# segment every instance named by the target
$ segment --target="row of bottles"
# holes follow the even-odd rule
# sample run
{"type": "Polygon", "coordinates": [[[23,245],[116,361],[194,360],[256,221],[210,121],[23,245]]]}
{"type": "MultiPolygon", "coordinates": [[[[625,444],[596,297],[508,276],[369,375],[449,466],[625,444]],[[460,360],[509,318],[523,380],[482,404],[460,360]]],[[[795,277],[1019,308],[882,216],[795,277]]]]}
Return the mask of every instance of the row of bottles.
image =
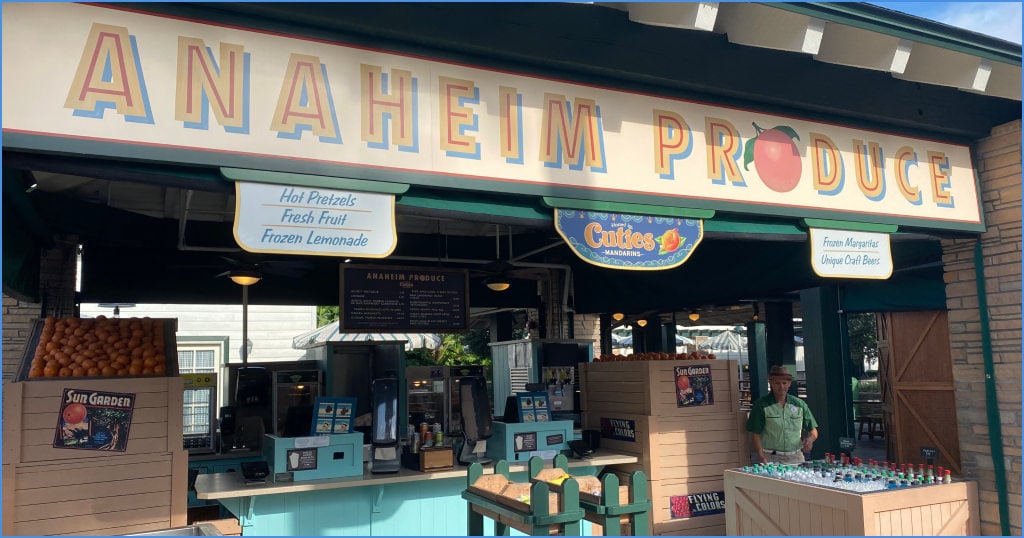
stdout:
{"type": "Polygon", "coordinates": [[[826,459],[807,462],[798,465],[774,463],[760,463],[744,467],[743,471],[752,474],[782,479],[799,483],[829,487],[862,493],[953,482],[950,471],[940,466],[937,471],[932,465],[919,464],[916,470],[913,464],[900,464],[878,461],[871,459],[866,463],[858,458],[851,460],[843,454],[841,460],[835,460],[831,454],[826,454],[826,459]]]}

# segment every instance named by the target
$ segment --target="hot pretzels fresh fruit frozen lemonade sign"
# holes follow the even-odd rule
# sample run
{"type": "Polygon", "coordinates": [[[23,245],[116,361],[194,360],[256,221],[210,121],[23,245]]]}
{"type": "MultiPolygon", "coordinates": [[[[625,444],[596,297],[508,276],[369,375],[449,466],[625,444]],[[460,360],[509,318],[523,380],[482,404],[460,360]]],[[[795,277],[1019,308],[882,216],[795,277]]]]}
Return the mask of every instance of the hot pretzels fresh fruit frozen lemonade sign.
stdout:
{"type": "Polygon", "coordinates": [[[57,143],[64,152],[391,180],[472,190],[866,222],[957,230],[984,230],[969,146],[647,94],[634,93],[267,32],[140,13],[121,6],[51,3],[4,3],[3,9],[3,132],[5,149],[51,150],[57,143]]]}
{"type": "Polygon", "coordinates": [[[597,266],[636,270],[654,270],[667,269],[681,265],[692,253],[703,237],[703,225],[700,219],[650,216],[563,209],[557,208],[554,213],[556,229],[570,247],[582,259],[597,266]]]}
{"type": "Polygon", "coordinates": [[[362,192],[351,192],[320,188],[309,188],[261,183],[237,182],[234,232],[237,243],[244,249],[251,252],[299,254],[334,256],[348,255],[372,258],[387,257],[397,245],[393,195],[362,192]]]}

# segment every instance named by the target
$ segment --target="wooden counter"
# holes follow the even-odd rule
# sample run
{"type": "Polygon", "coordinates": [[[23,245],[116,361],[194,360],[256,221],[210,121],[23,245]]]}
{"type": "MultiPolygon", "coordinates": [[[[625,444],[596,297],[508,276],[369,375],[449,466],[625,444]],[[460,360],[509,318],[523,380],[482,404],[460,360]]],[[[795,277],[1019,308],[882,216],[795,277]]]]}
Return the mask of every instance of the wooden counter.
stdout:
{"type": "MultiPolygon", "coordinates": [[[[217,473],[200,475],[196,481],[195,488],[198,499],[220,500],[233,498],[330,489],[360,487],[391,484],[460,478],[465,478],[468,467],[460,466],[453,470],[426,473],[403,468],[398,473],[380,474],[372,474],[367,468],[362,476],[275,483],[269,481],[265,484],[245,485],[240,473],[217,473]]],[[[638,458],[634,456],[613,454],[598,454],[587,460],[569,459],[569,468],[586,467],[602,467],[610,465],[636,463],[638,458]]],[[[510,472],[527,471],[527,461],[516,463],[510,461],[510,472]]],[[[493,474],[493,464],[485,467],[485,474],[493,474]]]]}
{"type": "MultiPolygon", "coordinates": [[[[195,486],[197,498],[218,501],[239,520],[243,535],[288,536],[384,536],[407,535],[432,536],[467,536],[466,502],[462,498],[468,467],[459,467],[450,471],[423,473],[403,468],[398,473],[373,474],[366,470],[362,476],[245,486],[240,473],[217,473],[198,476],[195,486]]],[[[587,460],[571,459],[568,464],[574,473],[595,475],[608,465],[636,463],[637,457],[603,452],[587,460]]],[[[515,481],[528,482],[528,465],[524,463],[509,465],[515,481]]],[[[485,473],[493,473],[493,465],[489,465],[485,473]]]]}

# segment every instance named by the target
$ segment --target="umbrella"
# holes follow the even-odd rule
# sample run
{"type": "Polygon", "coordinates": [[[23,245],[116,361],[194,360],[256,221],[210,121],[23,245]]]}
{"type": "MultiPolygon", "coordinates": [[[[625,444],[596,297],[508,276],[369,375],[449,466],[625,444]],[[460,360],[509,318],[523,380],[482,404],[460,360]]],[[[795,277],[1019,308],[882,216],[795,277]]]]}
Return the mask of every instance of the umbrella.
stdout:
{"type": "Polygon", "coordinates": [[[702,342],[699,347],[703,349],[731,351],[746,351],[747,347],[747,337],[738,334],[732,331],[723,331],[723,332],[702,342]]]}
{"type": "Polygon", "coordinates": [[[326,325],[301,334],[293,338],[293,349],[308,349],[329,341],[352,342],[383,341],[406,341],[405,351],[424,347],[431,349],[436,349],[442,341],[442,337],[436,334],[422,333],[346,333],[340,332],[339,322],[335,321],[326,325]]]}

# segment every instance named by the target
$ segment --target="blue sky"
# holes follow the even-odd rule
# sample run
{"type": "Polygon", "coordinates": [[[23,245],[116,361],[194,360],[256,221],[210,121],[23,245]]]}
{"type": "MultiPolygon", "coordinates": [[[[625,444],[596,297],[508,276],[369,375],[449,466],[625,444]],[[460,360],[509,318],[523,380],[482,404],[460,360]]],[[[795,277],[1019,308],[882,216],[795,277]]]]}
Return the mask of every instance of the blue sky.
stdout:
{"type": "Polygon", "coordinates": [[[977,32],[1021,44],[1022,26],[1022,2],[871,2],[872,4],[977,32]]]}

